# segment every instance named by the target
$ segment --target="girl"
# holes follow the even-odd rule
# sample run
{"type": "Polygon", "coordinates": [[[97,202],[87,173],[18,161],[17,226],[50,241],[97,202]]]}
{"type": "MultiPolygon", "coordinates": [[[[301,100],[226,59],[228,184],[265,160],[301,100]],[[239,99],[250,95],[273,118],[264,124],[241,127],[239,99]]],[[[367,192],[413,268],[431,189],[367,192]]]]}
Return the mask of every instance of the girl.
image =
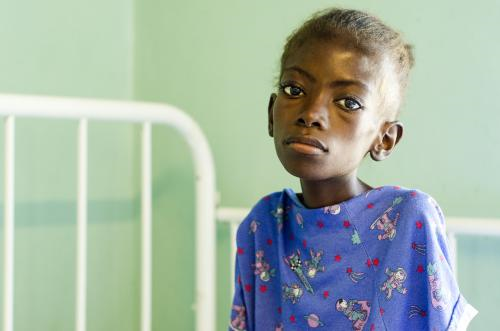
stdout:
{"type": "Polygon", "coordinates": [[[234,295],[229,330],[243,331],[298,330],[464,330],[477,312],[460,293],[451,265],[445,233],[445,220],[440,207],[431,196],[419,190],[390,185],[374,188],[357,178],[357,169],[368,152],[373,160],[380,161],[388,157],[402,137],[403,125],[397,120],[413,59],[411,47],[403,42],[400,35],[373,16],[354,10],[328,9],[315,14],[288,38],[283,52],[277,93],[271,93],[268,109],[268,133],[273,137],[278,158],[289,173],[300,178],[302,193],[295,193],[291,188],[265,196],[252,209],[238,228],[234,295]]]}

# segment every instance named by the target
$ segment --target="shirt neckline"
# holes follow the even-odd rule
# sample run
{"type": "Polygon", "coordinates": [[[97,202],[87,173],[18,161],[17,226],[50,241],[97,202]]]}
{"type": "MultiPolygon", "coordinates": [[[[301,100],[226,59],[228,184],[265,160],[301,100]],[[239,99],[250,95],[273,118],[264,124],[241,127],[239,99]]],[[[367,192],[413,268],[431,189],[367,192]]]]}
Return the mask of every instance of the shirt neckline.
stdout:
{"type": "MultiPolygon", "coordinates": [[[[290,198],[296,207],[309,211],[320,211],[329,206],[325,206],[316,208],[309,208],[302,204],[297,195],[292,188],[286,188],[284,189],[289,198],[290,198]]],[[[377,190],[381,190],[388,185],[384,185],[384,186],[373,187],[372,189],[362,192],[348,199],[338,203],[335,205],[339,205],[343,204],[345,205],[350,204],[367,194],[377,190]]]]}

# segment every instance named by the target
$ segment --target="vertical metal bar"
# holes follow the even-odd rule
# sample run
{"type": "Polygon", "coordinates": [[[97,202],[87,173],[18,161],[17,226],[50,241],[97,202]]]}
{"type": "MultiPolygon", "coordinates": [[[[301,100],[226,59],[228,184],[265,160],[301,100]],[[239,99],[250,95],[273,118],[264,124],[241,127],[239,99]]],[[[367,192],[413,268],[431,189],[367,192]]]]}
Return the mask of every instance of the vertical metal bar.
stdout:
{"type": "Polygon", "coordinates": [[[141,280],[141,331],[151,331],[152,314],[151,310],[152,302],[152,221],[152,214],[151,210],[152,206],[151,197],[151,122],[144,122],[142,128],[142,190],[141,197],[142,225],[142,257],[141,280]]]}
{"type": "Polygon", "coordinates": [[[78,140],[78,181],[77,204],[77,252],[76,307],[76,323],[75,327],[76,331],[86,331],[86,293],[87,259],[86,255],[87,251],[87,176],[88,172],[87,151],[87,119],[80,119],[79,123],[78,140]]]}
{"type": "Polygon", "coordinates": [[[213,162],[208,143],[201,133],[201,131],[198,127],[196,131],[192,131],[190,136],[198,135],[198,139],[193,142],[193,150],[197,151],[195,158],[196,198],[196,238],[196,308],[196,331],[215,331],[216,296],[215,287],[216,262],[215,227],[215,200],[216,196],[215,183],[215,174],[213,162]]]}
{"type": "Polygon", "coordinates": [[[454,232],[448,232],[447,236],[448,238],[450,253],[451,266],[454,272],[455,279],[458,281],[458,269],[457,271],[458,266],[457,255],[458,257],[457,250],[458,248],[456,236],[454,232]]]}
{"type": "Polygon", "coordinates": [[[14,206],[15,160],[15,116],[8,116],[5,120],[5,156],[4,163],[5,161],[4,197],[5,201],[4,218],[4,289],[3,312],[3,331],[13,331],[14,289],[14,206]]]}
{"type": "Polygon", "coordinates": [[[231,302],[232,305],[232,299],[234,295],[234,291],[235,283],[234,285],[235,274],[235,270],[236,246],[236,238],[238,226],[240,224],[234,223],[236,222],[231,222],[230,225],[231,250],[230,257],[230,268],[231,276],[230,280],[231,288],[230,292],[231,302]]]}

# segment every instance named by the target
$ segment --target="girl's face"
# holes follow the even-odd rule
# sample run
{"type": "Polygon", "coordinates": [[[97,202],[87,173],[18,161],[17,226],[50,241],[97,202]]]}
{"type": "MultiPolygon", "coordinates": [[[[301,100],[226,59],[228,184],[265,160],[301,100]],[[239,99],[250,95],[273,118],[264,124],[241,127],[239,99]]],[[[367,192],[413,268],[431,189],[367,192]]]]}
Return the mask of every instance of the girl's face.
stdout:
{"type": "Polygon", "coordinates": [[[350,174],[356,171],[363,158],[373,147],[382,130],[384,100],[387,88],[397,89],[394,70],[390,62],[374,56],[370,56],[350,46],[347,40],[337,38],[332,42],[316,40],[307,41],[287,59],[283,69],[278,94],[272,93],[269,104],[269,134],[273,137],[278,158],[289,173],[300,178],[310,180],[323,180],[350,174]]]}

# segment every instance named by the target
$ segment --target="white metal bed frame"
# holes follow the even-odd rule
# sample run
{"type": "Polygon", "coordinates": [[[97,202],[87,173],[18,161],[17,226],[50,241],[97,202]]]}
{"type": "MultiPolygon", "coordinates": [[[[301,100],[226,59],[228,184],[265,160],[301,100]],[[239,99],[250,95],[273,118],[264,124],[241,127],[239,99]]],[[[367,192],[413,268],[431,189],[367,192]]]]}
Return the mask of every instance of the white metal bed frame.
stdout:
{"type": "Polygon", "coordinates": [[[163,124],[175,128],[189,144],[194,161],[196,196],[196,287],[194,308],[196,312],[196,331],[215,331],[215,205],[216,201],[215,180],[215,173],[212,155],[207,140],[196,122],[179,109],[170,105],[140,102],[116,101],[21,95],[0,95],[0,115],[5,116],[5,160],[4,267],[3,331],[13,331],[14,275],[14,192],[15,118],[36,118],[71,119],[79,121],[78,136],[78,181],[77,204],[77,254],[75,331],[86,331],[86,304],[87,266],[86,262],[87,240],[87,121],[103,121],[108,120],[135,123],[142,123],[141,214],[141,331],[150,331],[151,327],[152,255],[151,216],[151,124],[163,124]]]}
{"type": "MultiPolygon", "coordinates": [[[[236,253],[235,238],[238,225],[250,213],[248,208],[216,208],[215,171],[212,155],[207,140],[196,122],[179,109],[170,105],[153,103],[19,95],[10,95],[0,94],[0,115],[5,117],[5,152],[4,270],[3,331],[13,331],[14,269],[14,189],[15,117],[70,119],[79,120],[78,139],[78,181],[77,204],[77,265],[75,331],[86,331],[86,280],[87,267],[86,262],[87,238],[87,120],[98,121],[108,120],[135,123],[142,123],[142,133],[141,246],[141,331],[151,331],[151,279],[152,275],[151,256],[151,124],[163,124],[175,128],[189,144],[195,165],[196,207],[196,290],[193,308],[196,312],[196,331],[215,331],[215,220],[230,223],[231,241],[230,265],[232,275],[230,279],[234,280],[234,265],[236,253]]],[[[500,237],[500,220],[447,217],[447,231],[456,273],[457,235],[479,235],[500,237]]],[[[235,289],[231,285],[231,298],[235,289]]]]}

